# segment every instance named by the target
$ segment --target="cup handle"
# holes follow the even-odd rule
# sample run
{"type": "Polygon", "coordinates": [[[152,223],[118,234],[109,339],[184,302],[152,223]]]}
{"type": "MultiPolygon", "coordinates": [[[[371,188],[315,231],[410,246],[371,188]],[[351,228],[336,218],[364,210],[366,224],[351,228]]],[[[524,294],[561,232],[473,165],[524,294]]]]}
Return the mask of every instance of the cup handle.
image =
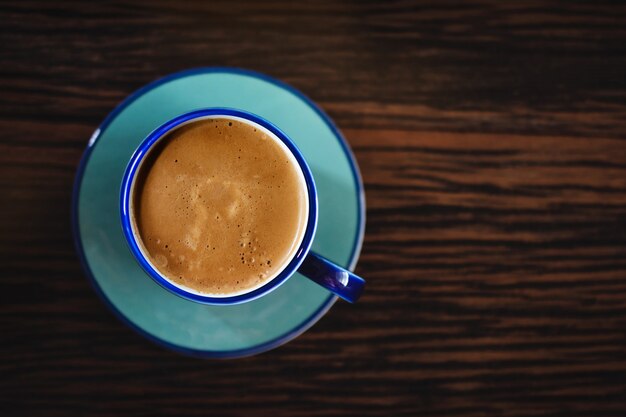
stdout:
{"type": "Polygon", "coordinates": [[[363,291],[365,284],[365,280],[349,271],[337,265],[323,257],[310,251],[297,271],[326,289],[345,300],[351,303],[355,303],[363,291]]]}

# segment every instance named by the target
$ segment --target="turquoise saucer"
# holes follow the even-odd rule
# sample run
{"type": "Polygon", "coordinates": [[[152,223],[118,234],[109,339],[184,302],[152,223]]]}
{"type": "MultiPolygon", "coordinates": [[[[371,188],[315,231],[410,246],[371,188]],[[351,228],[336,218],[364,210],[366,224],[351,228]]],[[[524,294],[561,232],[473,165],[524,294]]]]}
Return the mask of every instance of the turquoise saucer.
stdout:
{"type": "Polygon", "coordinates": [[[332,122],[314,103],[292,87],[261,74],[232,68],[204,68],[177,73],[151,83],[130,96],[113,111],[91,137],[78,169],[73,194],[73,221],[75,244],[84,269],[100,297],[122,321],[150,340],[177,351],[197,356],[227,358],[246,356],[267,351],[291,340],[307,330],[327,312],[336,300],[329,292],[298,274],[271,293],[257,300],[235,306],[208,306],[185,300],[163,289],[145,274],[133,257],[125,242],[120,223],[119,200],[120,186],[125,167],[136,147],[152,130],[173,117],[203,107],[231,107],[254,113],[274,123],[296,143],[310,166],[318,189],[319,223],[312,250],[343,266],[353,270],[358,258],[364,231],[364,195],[358,168],[346,142],[332,122]]]}

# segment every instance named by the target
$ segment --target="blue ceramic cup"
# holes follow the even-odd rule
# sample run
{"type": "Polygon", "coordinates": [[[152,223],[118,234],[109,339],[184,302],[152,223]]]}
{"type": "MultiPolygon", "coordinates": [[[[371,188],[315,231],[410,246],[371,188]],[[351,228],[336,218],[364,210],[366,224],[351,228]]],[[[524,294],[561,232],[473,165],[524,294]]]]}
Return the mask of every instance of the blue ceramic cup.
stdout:
{"type": "Polygon", "coordinates": [[[121,223],[125,237],[132,253],[140,265],[151,278],[164,288],[177,295],[196,302],[214,305],[231,305],[247,302],[268,294],[298,272],[340,297],[350,302],[355,302],[363,290],[365,281],[351,272],[335,264],[310,250],[316,232],[318,207],[317,194],[312,174],[303,156],[292,141],[283,132],[270,122],[256,115],[239,110],[226,108],[207,108],[183,114],[163,124],[147,136],[133,154],[127,166],[122,182],[120,200],[121,223]],[[143,162],[156,144],[174,130],[186,124],[203,119],[219,117],[233,119],[253,126],[267,133],[270,138],[283,143],[297,162],[306,183],[308,202],[308,218],[303,238],[293,257],[285,263],[279,273],[263,284],[246,292],[232,295],[220,295],[204,294],[167,279],[151,262],[144,252],[132,217],[131,206],[137,175],[143,162]]]}

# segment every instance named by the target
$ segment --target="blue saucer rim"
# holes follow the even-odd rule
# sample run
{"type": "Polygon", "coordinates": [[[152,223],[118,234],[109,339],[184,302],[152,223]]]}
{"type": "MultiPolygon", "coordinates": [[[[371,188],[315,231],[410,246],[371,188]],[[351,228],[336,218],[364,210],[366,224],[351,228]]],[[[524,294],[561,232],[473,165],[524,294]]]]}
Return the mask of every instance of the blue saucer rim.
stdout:
{"type": "Polygon", "coordinates": [[[174,73],[151,82],[132,93],[116,106],[93,133],[80,160],[73,185],[71,209],[71,221],[74,244],[80,263],[97,295],[119,320],[140,335],[160,346],[192,357],[228,359],[255,355],[275,348],[295,338],[310,328],[329,310],[338,298],[330,293],[326,301],[310,316],[290,331],[267,342],[243,349],[223,351],[214,351],[189,348],[177,345],[155,336],[129,320],[106,296],[97,282],[89,266],[84,251],[78,222],[79,216],[78,209],[79,195],[85,168],[101,134],[115,118],[119,114],[139,97],[165,83],[194,75],[220,73],[243,75],[266,81],[290,92],[307,103],[327,125],[338,140],[348,159],[357,188],[359,207],[357,218],[358,229],[354,241],[348,269],[353,270],[359,257],[363,241],[365,224],[365,199],[363,183],[356,160],[347,142],[332,120],[309,98],[289,84],[264,74],[252,70],[230,67],[200,67],[174,73]]]}

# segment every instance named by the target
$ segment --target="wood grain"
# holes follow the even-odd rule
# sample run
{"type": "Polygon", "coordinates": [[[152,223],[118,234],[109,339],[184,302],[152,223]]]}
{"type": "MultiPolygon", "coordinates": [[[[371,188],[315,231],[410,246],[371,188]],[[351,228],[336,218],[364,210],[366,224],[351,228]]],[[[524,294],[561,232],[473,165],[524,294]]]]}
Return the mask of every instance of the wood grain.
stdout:
{"type": "Polygon", "coordinates": [[[8,416],[124,415],[425,416],[624,416],[626,410],[626,7],[618,3],[451,1],[206,2],[0,2],[0,244],[1,310],[0,414],[8,416]],[[184,357],[152,345],[119,323],[96,298],[81,270],[73,249],[69,223],[71,185],[77,164],[91,131],[120,100],[142,85],[168,73],[192,67],[216,65],[250,68],[283,79],[311,96],[336,120],[354,149],[364,177],[368,203],[366,237],[357,271],[368,279],[368,290],[357,305],[339,303],[315,327],[288,345],[259,356],[235,361],[206,361],[184,357]]]}

